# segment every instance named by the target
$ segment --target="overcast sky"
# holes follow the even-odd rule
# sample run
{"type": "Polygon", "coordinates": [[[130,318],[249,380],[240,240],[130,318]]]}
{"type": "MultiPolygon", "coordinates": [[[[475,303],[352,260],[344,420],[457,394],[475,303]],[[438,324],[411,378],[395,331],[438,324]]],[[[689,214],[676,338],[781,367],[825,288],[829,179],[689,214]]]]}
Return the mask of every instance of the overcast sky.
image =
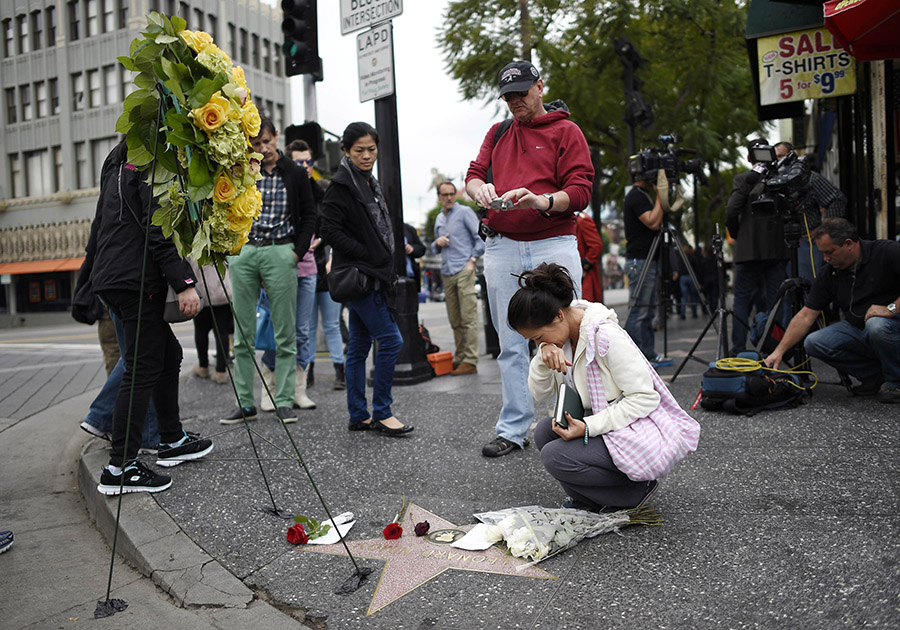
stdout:
{"type": "MultiPolygon", "coordinates": [[[[402,14],[393,20],[395,75],[395,91],[397,98],[404,219],[418,228],[423,224],[426,212],[436,204],[436,193],[431,187],[433,167],[450,177],[458,187],[490,125],[503,117],[505,105],[501,111],[493,104],[485,106],[480,102],[464,102],[459,95],[457,84],[448,74],[436,43],[436,37],[447,2],[440,0],[404,0],[402,14]]],[[[342,36],[340,30],[340,1],[329,0],[318,4],[319,53],[323,61],[324,81],[317,84],[318,122],[327,130],[340,135],[348,123],[359,120],[374,124],[374,100],[360,104],[356,44],[357,32],[342,36]]],[[[301,78],[291,78],[294,122],[298,124],[306,120],[301,78]]]]}

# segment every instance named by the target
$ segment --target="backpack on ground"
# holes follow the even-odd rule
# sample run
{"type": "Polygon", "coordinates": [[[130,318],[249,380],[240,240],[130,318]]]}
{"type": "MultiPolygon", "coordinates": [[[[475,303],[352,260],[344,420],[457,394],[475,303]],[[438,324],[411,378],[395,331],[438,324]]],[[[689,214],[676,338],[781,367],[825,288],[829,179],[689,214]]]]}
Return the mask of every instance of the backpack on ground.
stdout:
{"type": "Polygon", "coordinates": [[[440,351],[440,347],[432,341],[430,333],[423,323],[420,323],[418,328],[420,336],[422,337],[426,355],[438,352],[440,351]]]}
{"type": "MultiPolygon", "coordinates": [[[[803,387],[798,377],[792,374],[764,370],[760,368],[750,371],[739,371],[722,367],[713,362],[702,376],[702,392],[700,404],[703,409],[712,410],[722,409],[732,413],[750,416],[764,410],[795,407],[804,402],[811,393],[803,387]]],[[[739,353],[738,358],[759,361],[759,355],[754,352],[739,353]]]]}

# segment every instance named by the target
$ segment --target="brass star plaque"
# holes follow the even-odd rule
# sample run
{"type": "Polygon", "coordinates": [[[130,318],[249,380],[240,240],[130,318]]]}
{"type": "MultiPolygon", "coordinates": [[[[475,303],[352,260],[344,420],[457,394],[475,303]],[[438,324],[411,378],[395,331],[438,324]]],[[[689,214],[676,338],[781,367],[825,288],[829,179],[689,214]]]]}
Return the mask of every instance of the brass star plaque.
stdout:
{"type": "MultiPolygon", "coordinates": [[[[509,555],[502,549],[494,546],[484,551],[468,551],[451,547],[450,544],[464,535],[471,525],[459,527],[411,502],[401,522],[404,533],[401,538],[393,540],[380,538],[346,542],[354,556],[385,560],[385,564],[366,614],[371,615],[446,571],[450,569],[501,574],[542,579],[559,579],[555,576],[534,566],[516,570],[527,561],[509,555]],[[414,534],[415,524],[427,520],[432,527],[426,536],[418,537],[414,534]]],[[[339,555],[347,555],[341,544],[324,546],[307,545],[302,548],[309,552],[339,555]]]]}

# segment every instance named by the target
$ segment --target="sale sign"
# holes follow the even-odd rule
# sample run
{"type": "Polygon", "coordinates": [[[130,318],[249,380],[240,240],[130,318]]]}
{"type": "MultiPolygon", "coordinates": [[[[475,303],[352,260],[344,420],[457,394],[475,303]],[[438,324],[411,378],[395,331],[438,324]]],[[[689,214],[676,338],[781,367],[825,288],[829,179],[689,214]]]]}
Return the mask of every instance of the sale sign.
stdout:
{"type": "Polygon", "coordinates": [[[855,60],[848,51],[835,42],[831,33],[824,27],[757,39],[760,89],[760,101],[763,106],[814,98],[822,98],[853,94],[856,90],[855,60]]]}

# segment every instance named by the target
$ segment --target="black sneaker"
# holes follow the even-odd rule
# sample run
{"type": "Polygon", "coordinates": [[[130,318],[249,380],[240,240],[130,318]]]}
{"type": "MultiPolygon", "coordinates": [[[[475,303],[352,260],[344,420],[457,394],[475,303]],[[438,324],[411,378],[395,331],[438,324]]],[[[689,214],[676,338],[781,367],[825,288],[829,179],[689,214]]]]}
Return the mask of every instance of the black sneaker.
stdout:
{"type": "Polygon", "coordinates": [[[294,410],[290,407],[278,407],[277,411],[281,418],[285,424],[296,423],[298,420],[297,416],[294,410]]]}
{"type": "Polygon", "coordinates": [[[97,487],[98,491],[105,495],[117,495],[121,493],[142,492],[159,492],[168,489],[172,484],[170,476],[158,474],[141,462],[137,462],[126,467],[121,475],[113,475],[106,466],[102,471],[100,482],[97,487]],[[124,482],[122,479],[124,474],[124,482]]]}
{"type": "Polygon", "coordinates": [[[209,454],[213,449],[213,443],[208,439],[201,439],[198,434],[185,432],[184,437],[177,443],[168,445],[164,444],[160,444],[156,464],[165,467],[174,467],[186,461],[199,459],[209,454]]]}
{"type": "Polygon", "coordinates": [[[220,419],[220,424],[226,425],[239,424],[245,420],[250,421],[256,420],[258,417],[257,411],[255,406],[251,406],[247,407],[239,407],[235,412],[230,415],[220,419]]]}
{"type": "Polygon", "coordinates": [[[884,381],[883,374],[878,374],[877,376],[862,382],[858,385],[851,387],[851,391],[854,396],[863,397],[873,396],[877,395],[884,381]]]}
{"type": "Polygon", "coordinates": [[[656,480],[651,480],[648,484],[645,494],[642,499],[635,507],[636,508],[642,507],[647,504],[650,499],[655,493],[659,486],[659,482],[656,480]]]}
{"type": "MultiPolygon", "coordinates": [[[[482,455],[486,457],[499,457],[510,453],[518,449],[522,448],[517,444],[499,436],[484,446],[482,450],[482,455]]],[[[523,446],[528,446],[529,441],[526,439],[523,446]]]]}
{"type": "Polygon", "coordinates": [[[900,403],[900,387],[891,384],[887,384],[878,395],[878,399],[881,403],[890,404],[895,404],[900,403]]]}

